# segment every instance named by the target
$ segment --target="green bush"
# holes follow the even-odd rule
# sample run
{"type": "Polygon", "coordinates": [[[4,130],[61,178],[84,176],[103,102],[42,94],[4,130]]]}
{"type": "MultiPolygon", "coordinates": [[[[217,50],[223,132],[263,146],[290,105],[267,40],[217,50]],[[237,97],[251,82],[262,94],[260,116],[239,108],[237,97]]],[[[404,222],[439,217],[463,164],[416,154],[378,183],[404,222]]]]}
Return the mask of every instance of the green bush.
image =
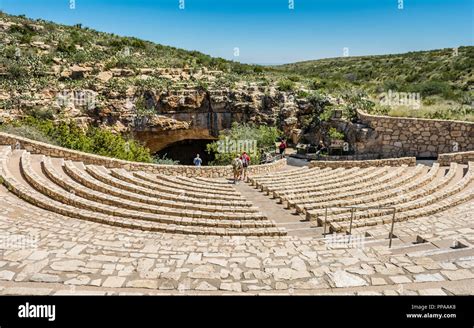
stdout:
{"type": "Polygon", "coordinates": [[[40,120],[53,120],[54,118],[54,113],[52,109],[37,108],[33,108],[35,109],[25,110],[26,114],[40,120]]]}
{"type": "Polygon", "coordinates": [[[6,70],[6,73],[13,79],[21,79],[25,78],[28,74],[28,72],[27,67],[26,67],[19,62],[5,58],[1,59],[0,60],[0,66],[4,66],[6,70]]]}
{"type": "Polygon", "coordinates": [[[325,87],[326,85],[326,81],[317,79],[311,81],[309,85],[310,88],[314,90],[318,90],[325,87]]]}
{"type": "Polygon", "coordinates": [[[311,94],[308,92],[303,90],[299,90],[297,93],[297,98],[308,98],[311,94]]]}
{"type": "Polygon", "coordinates": [[[31,26],[27,25],[13,25],[9,28],[9,32],[13,34],[18,34],[19,36],[19,42],[25,44],[26,44],[30,43],[33,37],[36,33],[34,29],[31,26]]]}
{"type": "Polygon", "coordinates": [[[292,75],[288,77],[288,80],[295,82],[299,82],[301,79],[301,77],[297,75],[292,75]]]}
{"type": "Polygon", "coordinates": [[[84,129],[72,121],[63,121],[56,123],[51,120],[40,119],[30,116],[14,124],[1,127],[3,131],[19,135],[36,140],[53,144],[63,147],[71,149],[95,154],[125,160],[151,163],[154,161],[148,149],[142,146],[136,141],[130,138],[125,137],[119,134],[115,134],[108,130],[101,129],[96,127],[91,127],[84,129]]]}
{"type": "Polygon", "coordinates": [[[251,164],[259,164],[263,154],[270,151],[270,152],[275,150],[275,141],[281,136],[281,132],[277,128],[264,125],[256,126],[252,124],[240,124],[235,121],[232,125],[231,129],[222,131],[220,133],[217,141],[207,145],[207,152],[214,155],[215,160],[209,163],[211,165],[229,165],[234,158],[241,153],[242,149],[233,148],[232,146],[226,147],[224,145],[229,145],[233,141],[242,141],[243,144],[249,141],[255,141],[256,147],[251,151],[247,150],[247,151],[251,157],[251,164]]]}
{"type": "Polygon", "coordinates": [[[446,96],[450,94],[452,92],[451,87],[448,83],[444,82],[436,81],[426,81],[428,82],[418,83],[420,84],[415,84],[410,88],[412,92],[418,92],[423,96],[442,95],[446,96]]]}
{"type": "Polygon", "coordinates": [[[295,84],[293,81],[286,79],[281,79],[277,84],[278,89],[281,91],[285,92],[294,91],[295,89],[295,84]]]}
{"type": "Polygon", "coordinates": [[[73,43],[65,40],[60,40],[56,48],[57,51],[66,55],[72,55],[76,52],[76,48],[73,43]]]}
{"type": "Polygon", "coordinates": [[[329,137],[334,140],[344,140],[344,133],[339,132],[336,128],[330,128],[329,131],[329,137]]]}

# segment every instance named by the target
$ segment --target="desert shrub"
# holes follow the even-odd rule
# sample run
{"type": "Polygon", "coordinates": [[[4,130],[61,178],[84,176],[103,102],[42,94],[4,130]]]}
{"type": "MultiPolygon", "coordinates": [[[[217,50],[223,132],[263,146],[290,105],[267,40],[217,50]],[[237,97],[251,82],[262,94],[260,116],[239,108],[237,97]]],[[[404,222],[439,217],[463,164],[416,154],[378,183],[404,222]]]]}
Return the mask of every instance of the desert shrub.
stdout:
{"type": "Polygon", "coordinates": [[[254,73],[260,74],[258,73],[263,73],[264,71],[263,67],[259,66],[255,66],[253,69],[254,73]]]}
{"type": "Polygon", "coordinates": [[[6,58],[2,58],[1,60],[0,58],[0,66],[4,66],[7,74],[13,79],[21,79],[26,77],[28,73],[28,71],[27,67],[20,62],[6,58]]]}
{"type": "Polygon", "coordinates": [[[9,28],[9,32],[13,34],[18,34],[19,38],[18,39],[20,43],[26,44],[30,43],[33,37],[36,33],[34,29],[30,26],[26,24],[21,24],[23,25],[13,25],[9,28]]]}
{"type": "Polygon", "coordinates": [[[360,90],[348,90],[342,94],[342,98],[344,99],[346,103],[343,107],[343,113],[344,117],[349,118],[347,119],[353,120],[357,118],[357,110],[359,109],[365,112],[371,112],[373,107],[375,106],[375,103],[369,100],[365,92],[360,90]]]}
{"type": "Polygon", "coordinates": [[[115,60],[114,67],[117,68],[137,68],[139,65],[136,59],[132,56],[117,56],[119,57],[115,60]]]}
{"type": "Polygon", "coordinates": [[[70,32],[69,37],[70,43],[79,45],[83,46],[89,44],[90,40],[88,39],[90,38],[88,34],[76,28],[70,32]]]}
{"type": "Polygon", "coordinates": [[[330,138],[334,140],[344,140],[344,133],[340,132],[335,128],[331,127],[333,128],[330,128],[328,133],[330,138]]]}
{"type": "Polygon", "coordinates": [[[301,129],[306,132],[313,131],[311,130],[317,129],[321,122],[329,119],[331,115],[331,110],[330,103],[327,97],[324,93],[318,92],[311,92],[306,98],[311,105],[306,113],[300,116],[299,119],[301,125],[301,129]]]}
{"type": "Polygon", "coordinates": [[[325,80],[315,79],[316,80],[312,80],[309,84],[309,87],[314,90],[318,90],[325,87],[326,86],[326,82],[325,80]]]}
{"type": "Polygon", "coordinates": [[[287,91],[285,92],[294,91],[295,89],[295,84],[293,81],[286,79],[281,79],[277,84],[278,89],[281,91],[287,91]]]}
{"type": "Polygon", "coordinates": [[[383,83],[384,89],[388,91],[388,90],[397,91],[401,90],[402,88],[402,83],[398,81],[392,80],[388,80],[383,83]]]}
{"type": "Polygon", "coordinates": [[[448,96],[452,93],[452,89],[450,85],[449,84],[445,82],[435,81],[428,81],[421,83],[412,85],[410,89],[412,89],[409,91],[415,92],[419,92],[422,96],[426,96],[439,95],[448,96]]]}
{"type": "Polygon", "coordinates": [[[26,114],[33,117],[34,118],[40,120],[53,120],[54,118],[54,113],[52,109],[48,108],[33,108],[35,109],[26,110],[26,114]]]}
{"type": "Polygon", "coordinates": [[[300,76],[296,75],[290,75],[289,77],[288,75],[288,80],[295,82],[299,82],[301,80],[300,76]]]}
{"type": "Polygon", "coordinates": [[[299,90],[296,95],[298,99],[299,98],[306,98],[310,96],[311,94],[308,92],[303,90],[299,90]]]}
{"type": "Polygon", "coordinates": [[[66,55],[72,55],[76,52],[76,48],[73,43],[66,40],[60,40],[56,48],[57,51],[66,55]]]}

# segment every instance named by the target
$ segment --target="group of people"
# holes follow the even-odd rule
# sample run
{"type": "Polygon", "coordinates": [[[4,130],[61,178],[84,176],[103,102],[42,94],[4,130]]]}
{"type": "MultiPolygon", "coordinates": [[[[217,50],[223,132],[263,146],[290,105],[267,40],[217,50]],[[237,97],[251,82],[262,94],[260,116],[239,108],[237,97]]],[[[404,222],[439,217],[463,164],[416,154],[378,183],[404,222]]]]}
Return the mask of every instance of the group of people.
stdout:
{"type": "MultiPolygon", "coordinates": [[[[233,159],[231,164],[233,172],[234,184],[237,184],[239,180],[245,181],[247,178],[247,170],[250,164],[251,160],[250,156],[244,151],[240,156],[238,155],[233,159]]],[[[285,151],[288,146],[286,140],[282,139],[278,147],[281,158],[285,158],[285,151]]],[[[202,160],[199,154],[197,154],[192,163],[199,168],[202,164],[202,160]]]]}
{"type": "MultiPolygon", "coordinates": [[[[232,164],[232,166],[234,178],[234,182],[236,185],[237,181],[241,180],[245,181],[247,177],[247,169],[250,164],[251,159],[247,152],[243,152],[239,157],[238,155],[233,159],[232,164]]],[[[202,166],[202,159],[201,159],[199,154],[197,154],[193,161],[194,165],[198,167],[202,166]]]]}
{"type": "Polygon", "coordinates": [[[234,179],[234,184],[237,184],[239,180],[245,181],[247,177],[247,169],[250,164],[251,159],[249,155],[245,152],[243,152],[241,156],[237,156],[233,159],[232,164],[233,173],[234,179]]]}

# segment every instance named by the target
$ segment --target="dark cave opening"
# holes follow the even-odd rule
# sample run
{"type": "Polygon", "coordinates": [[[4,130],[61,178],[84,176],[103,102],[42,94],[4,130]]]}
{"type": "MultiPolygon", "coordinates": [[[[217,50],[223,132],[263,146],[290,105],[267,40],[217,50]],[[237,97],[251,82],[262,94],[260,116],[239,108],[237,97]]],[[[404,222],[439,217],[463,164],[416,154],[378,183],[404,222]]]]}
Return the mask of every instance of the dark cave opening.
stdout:
{"type": "Polygon", "coordinates": [[[202,165],[208,165],[209,162],[214,160],[214,154],[208,154],[206,150],[207,144],[213,143],[213,140],[207,139],[188,139],[186,140],[178,141],[155,153],[155,155],[162,157],[166,154],[166,157],[174,160],[178,160],[180,165],[194,165],[193,161],[197,154],[199,154],[202,160],[202,165]]]}

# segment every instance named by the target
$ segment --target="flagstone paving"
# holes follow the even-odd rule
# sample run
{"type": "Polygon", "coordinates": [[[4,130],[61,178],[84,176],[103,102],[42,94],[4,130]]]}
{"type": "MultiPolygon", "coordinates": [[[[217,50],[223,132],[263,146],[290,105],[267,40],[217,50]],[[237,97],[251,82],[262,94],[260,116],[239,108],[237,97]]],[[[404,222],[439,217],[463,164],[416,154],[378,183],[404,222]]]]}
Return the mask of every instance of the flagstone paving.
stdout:
{"type": "MultiPolygon", "coordinates": [[[[419,248],[422,244],[407,244],[416,248],[397,253],[408,245],[400,242],[389,250],[385,239],[369,238],[356,248],[339,248],[324,239],[298,236],[256,237],[194,236],[133,230],[70,218],[37,208],[19,199],[0,186],[0,294],[15,295],[36,294],[40,295],[95,294],[101,295],[152,294],[340,294],[360,295],[472,294],[474,290],[474,252],[471,247],[456,249],[443,247],[419,248]],[[448,256],[441,256],[432,250],[448,252],[448,256]]],[[[400,223],[396,228],[400,235],[414,236],[427,227],[431,238],[454,236],[472,241],[474,204],[466,203],[441,214],[400,223]]],[[[376,227],[382,235],[388,227],[381,225],[376,227]]]]}

